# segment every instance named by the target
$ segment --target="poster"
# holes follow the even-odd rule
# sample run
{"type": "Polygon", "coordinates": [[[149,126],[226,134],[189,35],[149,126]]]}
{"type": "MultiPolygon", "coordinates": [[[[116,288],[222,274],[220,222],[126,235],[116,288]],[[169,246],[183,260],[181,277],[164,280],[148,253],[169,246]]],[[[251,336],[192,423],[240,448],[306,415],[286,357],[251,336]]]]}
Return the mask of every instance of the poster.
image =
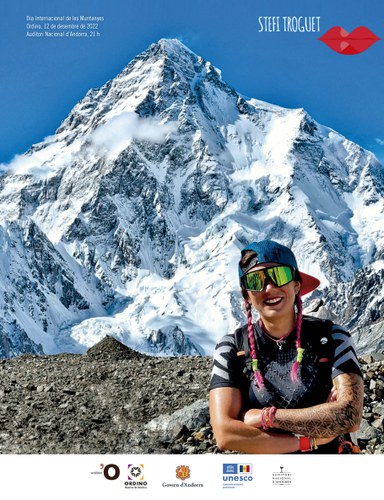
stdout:
{"type": "MultiPolygon", "coordinates": [[[[104,0],[22,0],[4,4],[1,11],[0,136],[0,162],[2,172],[17,165],[28,170],[28,165],[22,163],[22,156],[32,145],[40,143],[53,135],[75,106],[91,88],[99,88],[112,79],[135,57],[160,40],[177,40],[220,70],[223,80],[243,96],[290,109],[303,109],[317,122],[333,129],[365,149],[373,152],[380,161],[384,162],[383,112],[382,106],[383,84],[381,72],[384,7],[379,0],[367,2],[283,0],[197,1],[175,2],[104,0]],[[335,26],[344,29],[342,40],[334,40],[332,30],[335,26]]],[[[35,494],[44,499],[59,491],[67,495],[89,493],[95,498],[132,496],[145,499],[156,493],[179,496],[183,479],[174,477],[174,469],[188,466],[196,475],[195,486],[181,488],[187,497],[196,493],[234,495],[237,488],[223,488],[223,467],[229,460],[216,456],[137,456],[27,456],[4,456],[0,457],[2,483],[8,494],[17,494],[21,499],[35,494]],[[132,488],[125,468],[140,464],[145,472],[141,487],[132,488]]],[[[353,496],[354,492],[375,493],[379,491],[378,477],[383,458],[378,456],[348,457],[341,464],[336,457],[302,461],[302,457],[262,457],[246,456],[244,462],[234,461],[235,465],[251,466],[252,486],[264,493],[282,493],[291,499],[304,490],[310,492],[321,476],[329,486],[338,486],[340,473],[356,478],[356,483],[344,486],[344,490],[353,496]]],[[[245,482],[241,489],[249,491],[245,482]]],[[[150,132],[156,136],[156,127],[150,132]]],[[[129,122],[128,127],[138,127],[129,122]]]]}

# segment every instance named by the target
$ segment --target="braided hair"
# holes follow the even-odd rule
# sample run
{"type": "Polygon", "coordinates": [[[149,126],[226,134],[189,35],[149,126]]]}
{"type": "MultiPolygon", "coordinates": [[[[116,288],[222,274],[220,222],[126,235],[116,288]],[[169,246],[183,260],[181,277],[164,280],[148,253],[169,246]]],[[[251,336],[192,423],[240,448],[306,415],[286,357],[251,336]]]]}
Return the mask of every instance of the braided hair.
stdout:
{"type": "Polygon", "coordinates": [[[298,371],[303,358],[304,349],[301,346],[301,339],[302,317],[302,302],[300,292],[299,292],[296,297],[297,312],[296,331],[296,343],[295,341],[297,352],[297,356],[291,368],[290,377],[292,381],[297,382],[299,381],[298,375],[298,371]]]}
{"type": "MultiPolygon", "coordinates": [[[[264,380],[259,368],[257,354],[253,323],[252,308],[248,298],[247,292],[242,285],[241,289],[244,300],[247,319],[247,328],[250,353],[252,361],[252,368],[254,375],[254,379],[256,384],[260,390],[264,388],[264,380]]],[[[299,382],[299,370],[303,357],[304,350],[301,346],[302,312],[302,301],[300,291],[296,296],[295,303],[297,311],[296,328],[296,339],[295,343],[297,352],[296,359],[291,366],[290,377],[293,382],[299,382]]],[[[247,252],[244,256],[242,262],[244,265],[252,259],[253,252],[247,252]]],[[[295,281],[301,281],[300,275],[298,271],[295,271],[295,281]]]]}
{"type": "Polygon", "coordinates": [[[252,369],[254,373],[254,379],[260,390],[264,387],[264,383],[262,375],[258,367],[258,362],[256,350],[256,346],[254,332],[252,317],[252,308],[250,303],[248,299],[245,299],[245,305],[247,317],[247,326],[249,347],[252,360],[252,369]]]}

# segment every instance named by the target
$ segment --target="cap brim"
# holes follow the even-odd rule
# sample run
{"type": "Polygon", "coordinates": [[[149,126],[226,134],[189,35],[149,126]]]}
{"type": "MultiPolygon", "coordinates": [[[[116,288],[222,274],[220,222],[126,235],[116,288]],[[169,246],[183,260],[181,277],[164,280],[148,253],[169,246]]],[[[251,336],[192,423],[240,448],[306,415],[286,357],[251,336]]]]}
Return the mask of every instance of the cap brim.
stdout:
{"type": "Polygon", "coordinates": [[[320,281],[316,278],[300,271],[300,276],[302,281],[301,286],[301,295],[304,295],[309,293],[316,289],[320,284],[320,281]]]}

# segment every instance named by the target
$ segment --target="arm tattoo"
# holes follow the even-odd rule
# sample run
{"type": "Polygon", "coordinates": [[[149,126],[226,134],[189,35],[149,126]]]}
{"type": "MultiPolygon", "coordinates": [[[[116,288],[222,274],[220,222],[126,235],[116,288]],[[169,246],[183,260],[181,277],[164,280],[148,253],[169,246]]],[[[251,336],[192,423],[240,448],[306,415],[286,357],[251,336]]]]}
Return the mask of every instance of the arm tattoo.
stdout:
{"type": "Polygon", "coordinates": [[[334,380],[337,391],[337,400],[333,402],[325,403],[307,408],[291,410],[277,410],[273,427],[302,435],[316,437],[329,437],[338,435],[356,429],[360,423],[362,415],[363,399],[363,382],[360,376],[353,374],[344,374],[336,377],[334,380]]]}

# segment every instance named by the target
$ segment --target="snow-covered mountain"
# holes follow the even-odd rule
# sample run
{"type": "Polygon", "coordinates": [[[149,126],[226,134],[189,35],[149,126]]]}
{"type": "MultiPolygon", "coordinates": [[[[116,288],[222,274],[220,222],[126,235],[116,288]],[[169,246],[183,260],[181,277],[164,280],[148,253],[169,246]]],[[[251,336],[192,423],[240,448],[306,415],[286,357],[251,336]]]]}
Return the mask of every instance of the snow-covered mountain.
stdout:
{"type": "Polygon", "coordinates": [[[3,321],[0,326],[0,355],[7,357],[26,352],[82,352],[108,334],[142,352],[165,354],[211,354],[219,337],[244,321],[237,276],[239,249],[247,242],[271,237],[293,248],[302,269],[321,278],[322,288],[312,294],[310,307],[317,306],[317,313],[330,315],[352,329],[360,352],[384,349],[383,297],[384,259],[384,169],[373,155],[329,128],[316,123],[303,109],[286,109],[240,95],[223,81],[220,71],[176,40],[162,39],[132,60],[119,75],[99,89],[91,89],[62,123],[57,132],[12,161],[0,179],[0,304],[3,321]]]}

